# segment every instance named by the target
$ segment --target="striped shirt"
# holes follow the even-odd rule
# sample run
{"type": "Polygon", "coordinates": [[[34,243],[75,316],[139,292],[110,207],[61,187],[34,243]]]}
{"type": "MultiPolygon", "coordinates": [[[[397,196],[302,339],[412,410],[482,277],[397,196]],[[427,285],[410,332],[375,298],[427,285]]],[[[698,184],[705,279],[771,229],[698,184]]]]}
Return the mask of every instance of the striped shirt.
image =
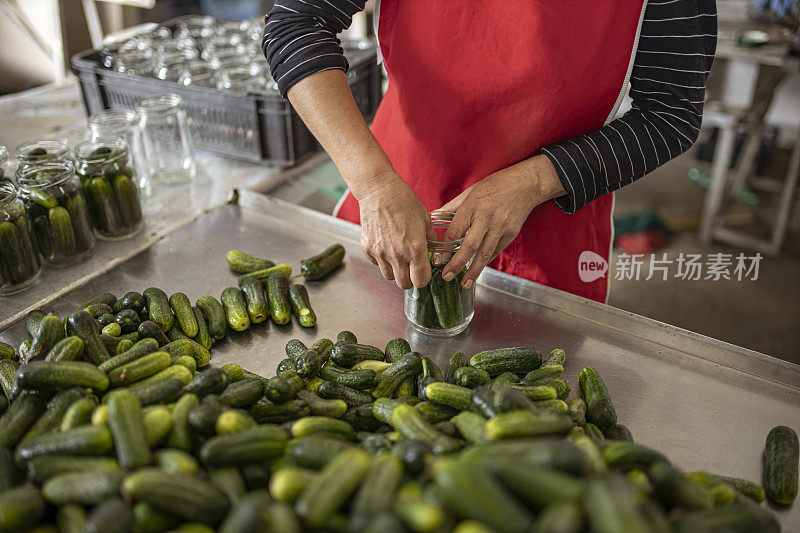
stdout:
{"type": "MultiPolygon", "coordinates": [[[[698,138],[705,95],[705,86],[715,53],[717,32],[715,0],[649,0],[646,5],[630,79],[631,109],[599,129],[567,140],[542,147],[541,152],[551,160],[567,194],[554,200],[563,211],[573,213],[597,198],[632,182],[687,150],[698,138]]],[[[331,69],[346,70],[348,66],[336,35],[351,25],[352,16],[364,8],[364,0],[276,0],[274,7],[266,17],[263,48],[274,78],[284,96],[293,84],[310,74],[331,69]]]]}

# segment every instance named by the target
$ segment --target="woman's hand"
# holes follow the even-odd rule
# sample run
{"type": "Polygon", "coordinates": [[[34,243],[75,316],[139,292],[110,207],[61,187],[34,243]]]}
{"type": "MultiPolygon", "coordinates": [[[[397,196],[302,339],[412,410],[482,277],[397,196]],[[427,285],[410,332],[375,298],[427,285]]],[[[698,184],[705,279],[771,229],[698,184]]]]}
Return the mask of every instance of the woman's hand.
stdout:
{"type": "Polygon", "coordinates": [[[435,236],[428,211],[411,189],[396,173],[392,172],[370,181],[379,184],[357,198],[359,202],[361,223],[361,248],[365,255],[379,267],[384,278],[388,280],[394,279],[400,288],[406,290],[413,286],[421,287],[427,284],[431,276],[431,271],[427,251],[426,239],[435,236]]]}
{"type": "Polygon", "coordinates": [[[456,240],[464,236],[464,240],[460,248],[445,267],[443,277],[446,281],[450,281],[464,268],[472,257],[472,262],[462,282],[465,288],[471,287],[483,268],[515,239],[532,210],[541,203],[566,193],[550,160],[545,155],[537,155],[486,177],[440,208],[445,211],[454,211],[455,215],[443,240],[456,240]]]}

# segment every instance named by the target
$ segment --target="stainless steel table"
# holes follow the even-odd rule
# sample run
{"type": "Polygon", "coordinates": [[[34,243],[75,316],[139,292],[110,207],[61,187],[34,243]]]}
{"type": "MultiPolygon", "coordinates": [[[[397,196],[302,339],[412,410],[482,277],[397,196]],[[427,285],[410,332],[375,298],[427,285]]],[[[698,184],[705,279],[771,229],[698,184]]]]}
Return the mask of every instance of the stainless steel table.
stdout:
{"type": "MultiPolygon", "coordinates": [[[[385,282],[360,253],[357,226],[252,192],[241,191],[240,206],[224,205],[153,245],[145,251],[53,303],[50,309],[63,314],[99,292],[111,291],[118,295],[156,285],[169,293],[181,290],[193,300],[204,294],[218,295],[226,286],[234,286],[237,278],[225,268],[224,253],[232,247],[293,265],[336,241],[347,247],[345,265],[323,282],[306,282],[320,322],[310,331],[297,326],[258,325],[245,332],[232,334],[213,349],[212,365],[236,362],[254,372],[271,375],[284,355],[283,346],[294,336],[308,343],[319,337],[333,338],[341,329],[353,330],[361,341],[383,347],[392,337],[405,336],[416,350],[433,357],[441,365],[457,349],[469,354],[488,348],[531,344],[545,351],[562,346],[568,354],[565,379],[576,387],[578,371],[585,366],[597,367],[608,385],[623,423],[629,427],[637,441],[663,450],[678,466],[759,480],[761,473],[761,456],[767,432],[778,423],[800,429],[800,367],[789,363],[589,301],[492,270],[486,270],[479,280],[474,321],[466,332],[450,340],[427,338],[411,330],[402,313],[402,293],[393,283],[385,282]]],[[[800,507],[778,513],[786,531],[800,531],[800,507]]],[[[26,336],[22,322],[0,335],[0,340],[17,344],[26,336]]]]}

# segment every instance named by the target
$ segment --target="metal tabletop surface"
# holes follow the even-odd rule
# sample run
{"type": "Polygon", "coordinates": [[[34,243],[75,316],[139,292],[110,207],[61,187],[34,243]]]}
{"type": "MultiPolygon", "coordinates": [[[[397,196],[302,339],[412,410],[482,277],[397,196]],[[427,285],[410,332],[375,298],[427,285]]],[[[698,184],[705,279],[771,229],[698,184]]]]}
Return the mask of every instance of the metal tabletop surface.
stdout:
{"type": "MultiPolygon", "coordinates": [[[[455,350],[470,354],[494,347],[534,345],[544,352],[560,346],[566,350],[565,379],[577,389],[577,375],[584,366],[596,367],[607,383],[622,423],[629,427],[638,442],[655,447],[684,469],[704,469],[721,474],[760,480],[762,453],[767,432],[778,423],[800,429],[800,367],[792,364],[488,269],[481,276],[477,287],[474,319],[467,331],[452,339],[435,339],[418,334],[406,323],[402,308],[402,291],[379,276],[378,270],[360,254],[358,227],[334,218],[252,192],[241,191],[239,206],[225,205],[205,215],[80,288],[55,301],[49,309],[64,314],[92,296],[108,290],[118,295],[156,285],[167,292],[185,291],[192,301],[205,294],[218,296],[225,287],[236,285],[236,277],[225,267],[224,254],[230,249],[238,249],[297,267],[301,259],[313,255],[334,242],[341,242],[348,250],[344,265],[325,280],[305,282],[319,319],[316,328],[304,329],[295,324],[283,326],[260,324],[243,333],[232,333],[212,349],[212,365],[235,362],[254,372],[270,376],[284,356],[284,344],[294,336],[308,343],[319,337],[334,338],[342,328],[354,331],[361,342],[383,347],[392,337],[405,336],[415,350],[430,356],[441,366],[455,350]]],[[[800,506],[777,512],[786,531],[800,531],[800,506]]],[[[22,322],[0,334],[0,340],[17,344],[26,336],[22,322]]]]}

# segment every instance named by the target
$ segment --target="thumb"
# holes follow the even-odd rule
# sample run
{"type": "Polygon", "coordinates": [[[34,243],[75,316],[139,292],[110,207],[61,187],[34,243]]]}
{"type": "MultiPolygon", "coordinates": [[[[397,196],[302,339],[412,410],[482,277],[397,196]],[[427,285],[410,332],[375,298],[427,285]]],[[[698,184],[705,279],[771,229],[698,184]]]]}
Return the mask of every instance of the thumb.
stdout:
{"type": "Polygon", "coordinates": [[[471,191],[474,185],[467,188],[454,198],[436,210],[439,211],[446,211],[453,212],[457,211],[471,191]]]}

